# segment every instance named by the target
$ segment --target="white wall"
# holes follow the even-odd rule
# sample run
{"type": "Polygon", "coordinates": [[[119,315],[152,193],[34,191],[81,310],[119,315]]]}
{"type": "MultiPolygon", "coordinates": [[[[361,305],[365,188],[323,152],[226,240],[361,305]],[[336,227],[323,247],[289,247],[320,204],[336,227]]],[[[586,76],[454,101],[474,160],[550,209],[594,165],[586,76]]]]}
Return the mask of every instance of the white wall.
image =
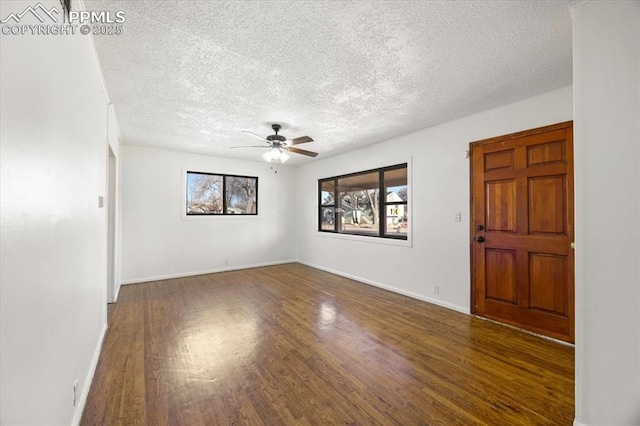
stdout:
{"type": "Polygon", "coordinates": [[[253,266],[293,261],[296,253],[295,226],[295,170],[284,165],[236,160],[142,147],[124,145],[121,150],[123,162],[123,204],[122,277],[123,283],[129,283],[253,266]],[[258,176],[258,216],[183,217],[182,213],[185,208],[184,176],[185,170],[254,176],[258,176]]]}
{"type": "Polygon", "coordinates": [[[354,151],[335,156],[299,167],[297,178],[298,252],[299,261],[311,265],[465,312],[470,310],[469,202],[470,198],[469,164],[464,155],[470,142],[486,138],[570,120],[572,119],[572,87],[566,87],[529,99],[446,123],[354,151]],[[363,237],[329,236],[317,232],[317,179],[394,164],[402,162],[411,162],[410,200],[412,237],[410,246],[382,244],[380,239],[363,237]],[[462,222],[454,222],[454,213],[462,211],[462,222]],[[439,295],[433,294],[434,284],[440,287],[439,295]]]}
{"type": "MultiPolygon", "coordinates": [[[[1,35],[0,40],[1,143],[0,158],[1,179],[0,326],[0,423],[4,425],[28,424],[67,425],[78,419],[82,405],[73,406],[72,388],[75,380],[79,381],[78,397],[86,396],[105,325],[106,311],[106,210],[98,208],[98,195],[106,196],[106,163],[107,101],[89,38],[79,34],[75,36],[57,36],[1,35]]],[[[2,1],[0,5],[0,17],[35,4],[31,1],[2,1]]],[[[61,5],[58,1],[42,1],[47,8],[61,5]]]]}
{"type": "Polygon", "coordinates": [[[593,1],[577,3],[573,8],[574,39],[576,223],[576,425],[640,425],[640,105],[640,1],[593,1]]]}

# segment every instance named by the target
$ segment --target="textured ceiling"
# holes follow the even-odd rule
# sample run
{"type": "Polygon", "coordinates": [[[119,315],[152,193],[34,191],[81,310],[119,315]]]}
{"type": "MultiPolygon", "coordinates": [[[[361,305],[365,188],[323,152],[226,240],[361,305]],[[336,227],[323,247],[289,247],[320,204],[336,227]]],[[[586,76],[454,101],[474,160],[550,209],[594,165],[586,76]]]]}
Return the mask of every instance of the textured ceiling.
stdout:
{"type": "MultiPolygon", "coordinates": [[[[240,132],[245,129],[265,136],[272,133],[270,123],[282,123],[284,137],[312,136],[315,141],[299,147],[319,152],[318,159],[572,84],[572,56],[571,19],[565,1],[120,1],[84,1],[88,10],[126,11],[123,35],[93,36],[125,144],[146,145],[233,158],[259,160],[263,150],[228,150],[233,146],[260,144],[259,140],[240,132]]],[[[298,155],[292,155],[291,165],[314,160],[298,155]]]]}

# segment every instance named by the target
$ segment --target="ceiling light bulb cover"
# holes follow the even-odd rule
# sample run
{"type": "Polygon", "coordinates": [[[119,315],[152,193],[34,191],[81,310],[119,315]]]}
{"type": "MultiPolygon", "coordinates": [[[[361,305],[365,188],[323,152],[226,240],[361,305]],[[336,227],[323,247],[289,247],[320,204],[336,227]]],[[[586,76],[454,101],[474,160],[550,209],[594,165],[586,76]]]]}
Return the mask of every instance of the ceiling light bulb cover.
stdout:
{"type": "Polygon", "coordinates": [[[263,158],[268,162],[274,161],[278,161],[278,160],[282,163],[286,162],[290,157],[287,153],[283,151],[279,148],[274,147],[268,151],[263,155],[263,158]]]}
{"type": "Polygon", "coordinates": [[[271,156],[272,160],[279,160],[282,154],[279,148],[274,148],[269,152],[271,152],[271,156]]]}

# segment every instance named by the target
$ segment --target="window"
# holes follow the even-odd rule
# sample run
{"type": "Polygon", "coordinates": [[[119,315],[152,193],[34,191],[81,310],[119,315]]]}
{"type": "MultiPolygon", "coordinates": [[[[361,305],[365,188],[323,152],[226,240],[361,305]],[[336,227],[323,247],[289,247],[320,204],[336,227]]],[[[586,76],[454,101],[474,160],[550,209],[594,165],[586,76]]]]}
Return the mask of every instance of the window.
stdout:
{"type": "Polygon", "coordinates": [[[258,178],[254,177],[216,174],[187,171],[186,215],[257,215],[258,178]]]}
{"type": "Polygon", "coordinates": [[[320,183],[321,198],[320,205],[320,229],[329,231],[334,230],[335,210],[335,185],[333,180],[325,181],[320,183]]]}
{"type": "Polygon", "coordinates": [[[408,231],[407,163],[388,167],[319,180],[319,210],[318,231],[369,236],[386,238],[407,239],[408,231]]]}

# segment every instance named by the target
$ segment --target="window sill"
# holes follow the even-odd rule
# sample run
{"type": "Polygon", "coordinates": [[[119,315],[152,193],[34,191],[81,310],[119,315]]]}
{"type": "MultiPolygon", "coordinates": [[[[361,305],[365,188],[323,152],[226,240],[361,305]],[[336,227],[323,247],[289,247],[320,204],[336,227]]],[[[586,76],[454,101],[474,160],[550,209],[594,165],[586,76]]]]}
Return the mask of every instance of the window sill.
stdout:
{"type": "Polygon", "coordinates": [[[181,216],[181,219],[187,221],[196,220],[194,221],[201,220],[251,220],[260,219],[259,214],[251,215],[230,215],[232,214],[226,215],[188,215],[184,212],[181,216]]]}
{"type": "Polygon", "coordinates": [[[350,234],[346,233],[339,233],[316,231],[316,236],[320,237],[349,240],[368,243],[408,247],[412,247],[411,235],[408,235],[406,240],[403,239],[387,238],[350,234]]]}

